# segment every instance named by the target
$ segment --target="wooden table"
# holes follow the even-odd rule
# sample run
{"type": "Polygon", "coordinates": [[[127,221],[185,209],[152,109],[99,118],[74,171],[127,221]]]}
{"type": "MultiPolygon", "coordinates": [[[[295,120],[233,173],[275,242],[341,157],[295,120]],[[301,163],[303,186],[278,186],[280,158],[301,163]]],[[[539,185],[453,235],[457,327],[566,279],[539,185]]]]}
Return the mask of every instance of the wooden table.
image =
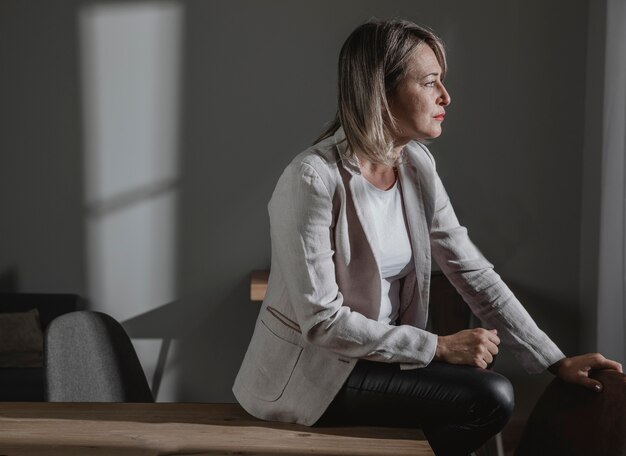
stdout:
{"type": "Polygon", "coordinates": [[[250,416],[236,404],[195,404],[173,403],[136,404],[128,403],[0,403],[0,455],[14,456],[31,455],[286,455],[392,455],[433,456],[432,451],[419,430],[409,429],[364,427],[312,427],[260,421],[250,416]]]}

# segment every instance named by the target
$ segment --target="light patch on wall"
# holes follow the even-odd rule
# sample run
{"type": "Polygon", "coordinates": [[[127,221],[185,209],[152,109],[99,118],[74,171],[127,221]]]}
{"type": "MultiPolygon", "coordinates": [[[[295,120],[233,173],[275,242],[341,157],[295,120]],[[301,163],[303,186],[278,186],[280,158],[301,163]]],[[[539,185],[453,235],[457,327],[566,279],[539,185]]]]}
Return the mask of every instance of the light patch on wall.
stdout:
{"type": "Polygon", "coordinates": [[[603,129],[600,232],[598,282],[597,347],[603,355],[626,364],[626,28],[626,3],[622,1],[607,1],[603,129]]]}
{"type": "MultiPolygon", "coordinates": [[[[167,2],[142,2],[136,3],[88,5],[79,12],[80,50],[83,91],[83,111],[85,138],[85,195],[87,242],[87,291],[92,309],[102,311],[121,321],[135,318],[176,299],[176,214],[177,210],[180,55],[183,12],[179,4],[167,2]]],[[[140,357],[150,374],[155,370],[160,344],[147,341],[141,344],[140,357]]]]}
{"type": "Polygon", "coordinates": [[[179,5],[167,3],[138,3],[134,4],[92,5],[81,11],[80,20],[85,132],[85,180],[88,233],[88,270],[89,297],[98,309],[109,313],[119,320],[128,319],[175,299],[175,224],[176,204],[179,77],[179,58],[182,12],[179,5]]]}

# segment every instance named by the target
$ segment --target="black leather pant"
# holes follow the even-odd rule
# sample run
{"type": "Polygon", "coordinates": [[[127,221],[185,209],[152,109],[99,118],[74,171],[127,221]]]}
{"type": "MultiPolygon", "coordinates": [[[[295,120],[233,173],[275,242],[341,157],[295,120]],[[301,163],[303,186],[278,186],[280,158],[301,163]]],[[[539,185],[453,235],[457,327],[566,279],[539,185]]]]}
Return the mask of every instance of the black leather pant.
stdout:
{"type": "Polygon", "coordinates": [[[514,403],[513,389],[508,379],[493,371],[467,366],[455,365],[439,362],[432,362],[424,368],[401,371],[398,364],[393,364],[359,360],[350,376],[317,425],[364,425],[410,427],[421,427],[437,456],[466,456],[479,447],[502,429],[512,414],[514,403]]]}

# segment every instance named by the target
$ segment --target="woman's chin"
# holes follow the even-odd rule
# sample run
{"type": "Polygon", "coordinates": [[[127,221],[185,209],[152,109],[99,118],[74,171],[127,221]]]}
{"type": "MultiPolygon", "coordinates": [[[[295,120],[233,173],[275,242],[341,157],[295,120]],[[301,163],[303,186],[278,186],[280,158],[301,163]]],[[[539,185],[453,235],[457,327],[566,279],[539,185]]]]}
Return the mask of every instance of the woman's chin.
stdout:
{"type": "Polygon", "coordinates": [[[437,129],[439,130],[435,130],[431,131],[419,136],[419,137],[415,138],[416,141],[420,142],[433,140],[437,138],[442,134],[442,129],[437,129]]]}

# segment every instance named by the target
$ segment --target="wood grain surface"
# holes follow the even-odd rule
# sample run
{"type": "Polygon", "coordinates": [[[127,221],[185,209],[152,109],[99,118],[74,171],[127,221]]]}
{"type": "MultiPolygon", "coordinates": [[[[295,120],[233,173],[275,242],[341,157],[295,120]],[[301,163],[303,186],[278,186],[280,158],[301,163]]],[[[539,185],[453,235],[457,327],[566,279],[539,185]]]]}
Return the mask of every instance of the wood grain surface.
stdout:
{"type": "Polygon", "coordinates": [[[118,403],[0,403],[0,455],[203,455],[356,455],[433,456],[432,451],[419,430],[409,429],[366,427],[308,427],[290,424],[260,421],[250,416],[236,404],[200,404],[166,403],[144,404],[118,403]]]}

